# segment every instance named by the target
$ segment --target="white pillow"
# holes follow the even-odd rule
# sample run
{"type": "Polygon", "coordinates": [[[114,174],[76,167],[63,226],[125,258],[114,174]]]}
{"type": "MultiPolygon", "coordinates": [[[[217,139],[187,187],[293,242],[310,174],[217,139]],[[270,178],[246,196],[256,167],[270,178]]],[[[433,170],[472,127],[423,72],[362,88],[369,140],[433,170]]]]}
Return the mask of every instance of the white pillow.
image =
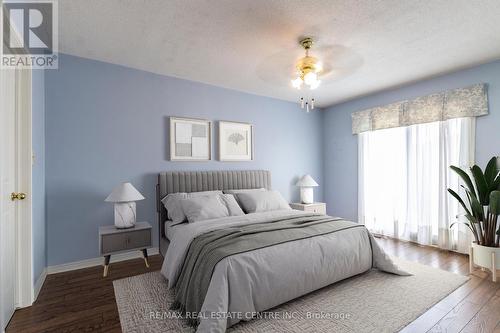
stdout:
{"type": "Polygon", "coordinates": [[[174,193],[169,194],[161,200],[167,210],[168,215],[168,219],[172,221],[172,225],[179,224],[185,222],[187,218],[182,209],[180,202],[180,200],[190,198],[202,196],[216,196],[222,194],[222,191],[203,191],[201,192],[196,192],[186,193],[182,192],[174,193]]]}
{"type": "Polygon", "coordinates": [[[219,197],[225,205],[227,208],[230,216],[240,216],[245,214],[240,206],[237,202],[235,196],[231,194],[221,194],[223,195],[219,195],[219,197]]]}
{"type": "Polygon", "coordinates": [[[287,202],[278,191],[255,191],[253,192],[244,192],[236,194],[239,202],[243,208],[246,213],[264,212],[268,211],[281,210],[291,210],[291,208],[287,202]]]}
{"type": "Polygon", "coordinates": [[[226,217],[230,215],[228,209],[219,196],[196,196],[198,197],[187,198],[180,201],[183,211],[187,217],[189,223],[201,221],[215,218],[226,217]]]}

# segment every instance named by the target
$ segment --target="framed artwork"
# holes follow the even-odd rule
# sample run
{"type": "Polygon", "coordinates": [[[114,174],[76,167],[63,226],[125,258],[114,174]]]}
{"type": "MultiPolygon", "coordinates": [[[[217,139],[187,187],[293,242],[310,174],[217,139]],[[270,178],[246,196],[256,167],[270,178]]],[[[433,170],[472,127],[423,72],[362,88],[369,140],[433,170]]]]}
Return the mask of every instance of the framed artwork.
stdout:
{"type": "Polygon", "coordinates": [[[235,122],[219,121],[219,161],[248,161],[253,160],[253,128],[252,124],[235,122]]]}
{"type": "Polygon", "coordinates": [[[185,118],[170,117],[170,161],[207,161],[211,159],[211,123],[209,120],[185,118]]]}

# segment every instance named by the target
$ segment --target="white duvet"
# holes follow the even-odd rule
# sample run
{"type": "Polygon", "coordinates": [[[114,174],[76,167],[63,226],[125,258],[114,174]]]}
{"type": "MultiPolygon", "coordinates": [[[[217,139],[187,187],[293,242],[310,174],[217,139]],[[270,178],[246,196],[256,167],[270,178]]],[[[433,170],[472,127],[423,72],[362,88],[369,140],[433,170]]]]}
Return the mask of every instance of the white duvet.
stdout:
{"type": "MultiPolygon", "coordinates": [[[[409,275],[397,267],[378,245],[365,227],[344,230],[334,233],[285,243],[234,255],[221,260],[216,266],[202,307],[200,321],[197,332],[225,332],[226,328],[231,326],[242,320],[249,320],[256,312],[263,311],[343,279],[365,272],[373,267],[388,272],[401,275],[409,275]]],[[[172,231],[169,245],[161,271],[167,280],[169,288],[174,285],[179,275],[191,241],[197,236],[208,231],[230,226],[264,222],[274,217],[298,216],[310,213],[293,210],[281,210],[270,212],[249,214],[242,216],[228,217],[176,226],[172,231]]]]}

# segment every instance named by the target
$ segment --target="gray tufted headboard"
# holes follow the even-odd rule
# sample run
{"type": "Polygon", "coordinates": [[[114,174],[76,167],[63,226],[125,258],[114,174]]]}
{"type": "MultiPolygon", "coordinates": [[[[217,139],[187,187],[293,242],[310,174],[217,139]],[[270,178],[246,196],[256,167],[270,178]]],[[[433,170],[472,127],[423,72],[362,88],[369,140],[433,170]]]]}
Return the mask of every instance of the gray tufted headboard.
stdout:
{"type": "Polygon", "coordinates": [[[180,171],[164,172],[159,174],[156,189],[159,230],[160,251],[164,256],[168,242],[165,236],[164,223],[167,219],[167,212],[161,201],[167,194],[181,192],[193,192],[217,190],[245,189],[260,188],[271,189],[271,175],[269,171],[265,170],[233,170],[229,171],[192,171],[186,172],[180,171]]]}

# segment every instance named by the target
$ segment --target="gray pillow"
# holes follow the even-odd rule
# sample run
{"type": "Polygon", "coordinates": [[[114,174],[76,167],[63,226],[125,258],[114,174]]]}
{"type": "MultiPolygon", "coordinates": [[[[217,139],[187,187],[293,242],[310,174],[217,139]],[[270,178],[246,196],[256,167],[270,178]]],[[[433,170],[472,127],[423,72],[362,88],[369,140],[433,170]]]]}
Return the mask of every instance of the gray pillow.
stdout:
{"type": "Polygon", "coordinates": [[[244,192],[236,194],[237,197],[241,205],[246,213],[264,212],[268,211],[281,210],[290,210],[291,208],[287,202],[278,191],[255,191],[253,192],[244,192]]]}
{"type": "Polygon", "coordinates": [[[237,202],[234,195],[230,194],[223,194],[218,196],[220,197],[220,198],[227,208],[230,216],[240,216],[245,214],[238,203],[237,202]]]}
{"type": "Polygon", "coordinates": [[[258,188],[256,189],[238,189],[228,190],[224,190],[224,194],[231,194],[235,196],[236,201],[240,207],[243,207],[239,199],[238,194],[242,193],[246,193],[261,192],[268,191],[264,188],[258,188]]]}
{"type": "Polygon", "coordinates": [[[179,224],[185,222],[187,218],[182,209],[180,202],[180,200],[190,198],[202,196],[216,196],[222,194],[222,191],[203,191],[201,192],[196,192],[186,193],[182,192],[174,193],[169,194],[161,200],[167,210],[168,215],[168,219],[172,221],[172,225],[179,224]]]}
{"type": "Polygon", "coordinates": [[[191,223],[215,218],[226,217],[230,215],[228,209],[219,196],[196,196],[198,197],[187,198],[180,201],[182,208],[190,224],[191,223]]]}
{"type": "Polygon", "coordinates": [[[258,192],[266,191],[266,189],[264,188],[258,188],[256,189],[242,189],[224,190],[224,194],[231,194],[235,195],[241,193],[246,193],[259,191],[258,192]]]}

